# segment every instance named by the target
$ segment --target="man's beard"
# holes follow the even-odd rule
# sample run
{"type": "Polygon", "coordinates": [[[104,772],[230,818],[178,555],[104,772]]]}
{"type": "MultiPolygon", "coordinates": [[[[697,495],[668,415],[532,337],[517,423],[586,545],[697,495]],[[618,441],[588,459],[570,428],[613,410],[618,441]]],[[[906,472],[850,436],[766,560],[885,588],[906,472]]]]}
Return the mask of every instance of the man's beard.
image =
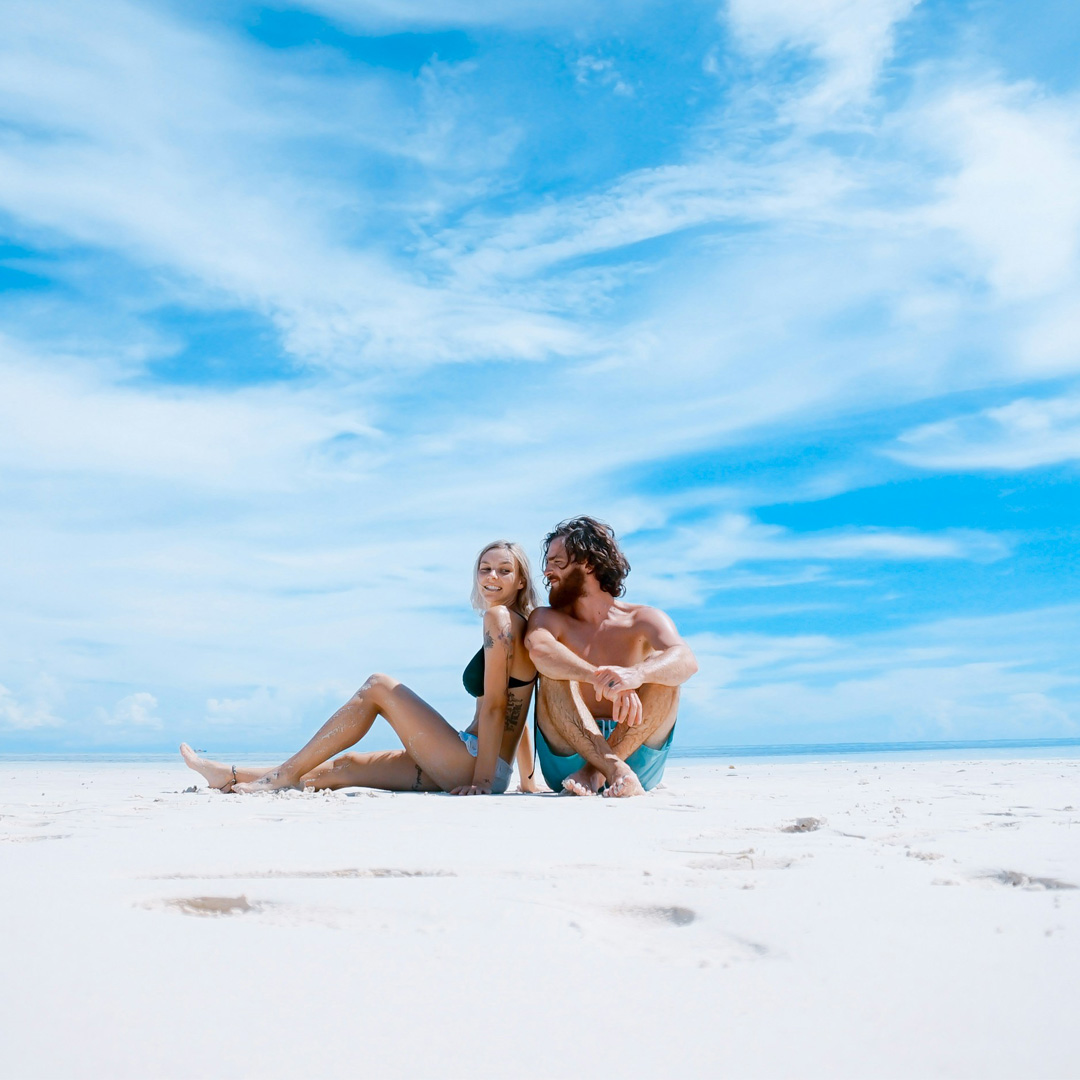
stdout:
{"type": "Polygon", "coordinates": [[[585,577],[584,572],[580,567],[576,567],[564,577],[562,581],[549,586],[549,603],[552,608],[560,610],[569,609],[585,592],[585,577]]]}

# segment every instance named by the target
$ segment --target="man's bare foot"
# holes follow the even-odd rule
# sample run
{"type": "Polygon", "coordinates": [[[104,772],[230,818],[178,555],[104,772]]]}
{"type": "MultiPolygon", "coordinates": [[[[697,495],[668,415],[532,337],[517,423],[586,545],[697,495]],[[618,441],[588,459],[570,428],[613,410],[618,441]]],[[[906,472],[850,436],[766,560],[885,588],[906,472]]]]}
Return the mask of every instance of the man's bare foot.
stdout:
{"type": "Polygon", "coordinates": [[[233,791],[234,772],[231,766],[200,757],[187,743],[181,743],[180,752],[188,767],[200,774],[207,782],[210,787],[225,792],[233,791]]]}
{"type": "Polygon", "coordinates": [[[624,762],[620,762],[613,779],[608,784],[603,793],[604,797],[619,798],[641,795],[645,794],[645,790],[633,770],[624,762]]]}
{"type": "Polygon", "coordinates": [[[264,792],[270,792],[287,789],[303,789],[303,784],[292,780],[281,774],[279,770],[274,770],[258,780],[234,785],[233,790],[238,793],[249,794],[264,792]]]}
{"type": "Polygon", "coordinates": [[[562,786],[565,791],[571,794],[579,796],[595,796],[599,791],[604,781],[604,775],[587,762],[582,768],[564,779],[562,786]]]}

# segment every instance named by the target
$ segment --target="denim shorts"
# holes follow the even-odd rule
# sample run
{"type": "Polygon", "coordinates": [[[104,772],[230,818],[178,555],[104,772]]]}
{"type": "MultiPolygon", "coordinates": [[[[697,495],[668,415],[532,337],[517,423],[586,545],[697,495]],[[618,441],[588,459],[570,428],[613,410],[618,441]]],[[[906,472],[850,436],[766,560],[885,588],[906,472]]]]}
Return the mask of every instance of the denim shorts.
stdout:
{"type": "MultiPolygon", "coordinates": [[[[498,758],[492,790],[494,794],[501,794],[506,792],[512,775],[512,767],[502,759],[498,758]]],[[[471,755],[475,758],[478,752],[478,737],[465,731],[460,731],[459,736],[471,755]]]]}

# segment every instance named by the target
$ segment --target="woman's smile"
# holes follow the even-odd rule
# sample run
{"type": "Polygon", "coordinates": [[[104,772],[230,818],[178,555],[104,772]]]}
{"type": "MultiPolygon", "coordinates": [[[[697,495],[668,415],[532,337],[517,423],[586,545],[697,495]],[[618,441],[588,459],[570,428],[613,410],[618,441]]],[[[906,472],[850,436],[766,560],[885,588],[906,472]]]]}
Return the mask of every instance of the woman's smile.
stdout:
{"type": "Polygon", "coordinates": [[[489,560],[485,558],[478,568],[477,577],[478,589],[486,602],[504,604],[512,603],[522,585],[517,568],[512,559],[489,560]]]}

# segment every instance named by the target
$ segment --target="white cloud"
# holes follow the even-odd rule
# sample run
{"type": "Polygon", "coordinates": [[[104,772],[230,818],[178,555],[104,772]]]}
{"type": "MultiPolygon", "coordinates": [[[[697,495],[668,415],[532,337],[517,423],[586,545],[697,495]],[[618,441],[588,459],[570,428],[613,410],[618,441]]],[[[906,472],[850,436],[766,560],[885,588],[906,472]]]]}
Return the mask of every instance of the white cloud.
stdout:
{"type": "Polygon", "coordinates": [[[777,526],[763,524],[742,513],[729,512],[690,526],[668,526],[655,538],[643,537],[635,543],[635,590],[652,603],[692,608],[714,600],[713,593],[734,588],[774,588],[774,576],[733,569],[771,563],[794,563],[799,570],[775,578],[775,585],[794,585],[828,581],[835,585],[842,584],[830,578],[830,567],[856,561],[872,563],[893,562],[914,563],[936,560],[996,561],[1009,553],[1008,544],[998,536],[974,530],[951,530],[939,533],[871,528],[854,528],[798,533],[777,526]],[[723,572],[722,579],[704,582],[703,575],[723,572]]]}
{"type": "Polygon", "coordinates": [[[62,358],[32,358],[0,339],[0,464],[19,469],[54,470],[151,477],[213,489],[279,489],[290,486],[309,455],[324,441],[345,430],[354,433],[370,448],[379,440],[359,409],[336,408],[328,397],[303,390],[252,389],[226,394],[196,389],[181,391],[112,386],[84,371],[58,371],[62,358]]]}
{"type": "Polygon", "coordinates": [[[46,676],[39,676],[24,694],[18,696],[0,683],[0,725],[18,731],[29,731],[37,729],[64,726],[64,721],[54,713],[63,696],[63,692],[57,680],[46,676]]]}
{"type": "Polygon", "coordinates": [[[664,545],[684,550],[689,561],[697,567],[724,568],[743,562],[790,560],[910,560],[1000,557],[1006,549],[997,538],[972,531],[930,535],[916,532],[866,528],[819,533],[793,533],[781,527],[757,523],[746,515],[731,513],[689,534],[677,529],[664,545]]]}
{"type": "Polygon", "coordinates": [[[1014,471],[1080,460],[1080,395],[1074,394],[1051,399],[1019,399],[1007,405],[944,421],[919,426],[901,435],[897,445],[886,452],[894,458],[924,468],[947,471],[996,469],[1014,471]]]}
{"type": "Polygon", "coordinates": [[[892,51],[895,25],[908,16],[919,0],[728,0],[726,16],[739,44],[751,54],[766,55],[785,48],[806,49],[824,65],[824,73],[797,106],[803,116],[827,115],[845,106],[862,104],[873,90],[880,71],[892,51]]]}
{"type": "Polygon", "coordinates": [[[259,727],[267,731],[286,726],[295,719],[297,708],[303,699],[294,697],[288,701],[280,690],[260,687],[247,696],[234,698],[209,698],[206,703],[206,717],[208,723],[217,726],[259,727]]]}
{"type": "Polygon", "coordinates": [[[574,64],[575,79],[582,86],[593,84],[609,88],[615,93],[624,96],[633,96],[633,88],[622,76],[611,58],[588,55],[577,58],[574,64]]]}
{"type": "Polygon", "coordinates": [[[140,691],[121,698],[110,711],[99,707],[95,712],[95,716],[98,721],[108,727],[152,729],[161,729],[164,721],[156,714],[159,702],[150,692],[140,691]]]}
{"type": "Polygon", "coordinates": [[[1029,85],[1012,86],[990,83],[982,86],[957,88],[911,117],[918,125],[918,136],[954,162],[957,169],[939,183],[940,198],[925,211],[925,220],[932,226],[946,227],[960,236],[971,253],[972,264],[1005,299],[1019,299],[1054,293],[1071,286],[1073,311],[1077,304],[1077,262],[1080,251],[1080,121],[1075,100],[1050,99],[1029,85]]]}
{"type": "MultiPolygon", "coordinates": [[[[139,265],[175,275],[182,287],[270,315],[282,334],[286,347],[305,361],[348,368],[392,362],[419,364],[496,355],[535,358],[574,347],[580,335],[560,320],[523,300],[431,287],[413,267],[400,267],[372,247],[347,243],[387,210],[385,199],[369,198],[341,180],[340,154],[362,161],[365,144],[380,154],[417,160],[468,189],[468,178],[454,169],[455,159],[478,174],[494,165],[478,147],[505,153],[504,134],[472,126],[467,99],[457,101],[451,75],[430,70],[420,82],[418,102],[396,97],[374,78],[285,78],[254,51],[118,0],[105,0],[93,8],[62,0],[45,8],[33,3],[9,3],[0,48],[0,115],[10,124],[0,137],[0,208],[44,241],[84,244],[122,253],[139,265]],[[293,163],[301,143],[305,164],[293,163]]],[[[395,210],[409,205],[409,194],[393,194],[395,210]]]]}
{"type": "Polygon", "coordinates": [[[508,26],[514,28],[568,26],[578,29],[584,24],[625,18],[649,6],[654,0],[532,0],[420,0],[304,0],[302,6],[364,30],[383,30],[394,28],[426,29],[452,27],[508,26]]]}
{"type": "Polygon", "coordinates": [[[845,638],[823,635],[788,637],[757,634],[702,634],[690,638],[702,668],[683,693],[693,713],[693,740],[710,744],[804,741],[889,741],[1077,737],[1080,733],[1080,679],[1076,676],[1069,645],[1078,631],[1078,610],[1060,608],[975,619],[950,619],[914,625],[900,630],[845,638]]]}

